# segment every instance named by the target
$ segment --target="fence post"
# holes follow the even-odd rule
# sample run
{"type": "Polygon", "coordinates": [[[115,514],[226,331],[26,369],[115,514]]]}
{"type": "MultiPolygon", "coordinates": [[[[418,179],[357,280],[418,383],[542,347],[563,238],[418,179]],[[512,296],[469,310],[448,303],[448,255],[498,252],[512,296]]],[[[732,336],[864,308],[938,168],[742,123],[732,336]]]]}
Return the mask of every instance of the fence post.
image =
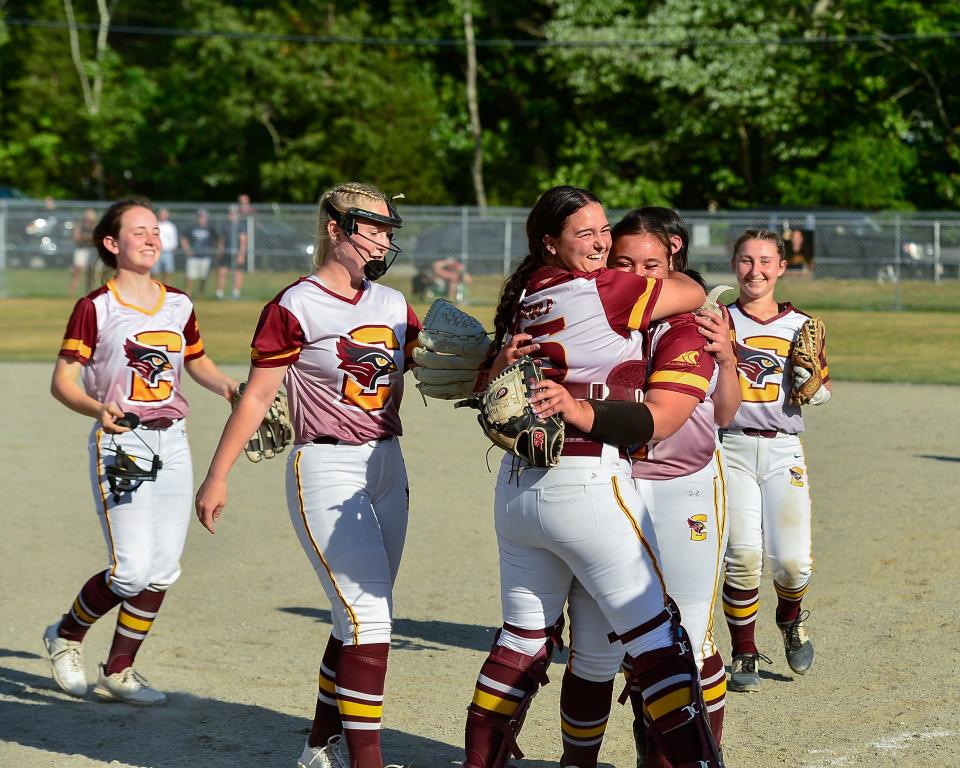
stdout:
{"type": "Polygon", "coordinates": [[[6,248],[7,239],[6,230],[8,207],[8,203],[5,199],[0,201],[0,298],[7,298],[7,271],[6,248]]]}
{"type": "Polygon", "coordinates": [[[247,244],[246,265],[248,274],[255,272],[255,220],[253,215],[246,216],[247,236],[247,244]]]}
{"type": "Polygon", "coordinates": [[[895,217],[895,307],[895,311],[900,312],[901,310],[901,258],[902,245],[901,232],[901,217],[899,213],[895,217]]]}
{"type": "Polygon", "coordinates": [[[469,210],[467,206],[461,206],[461,249],[460,260],[465,269],[468,265],[469,255],[469,210]]]}
{"type": "Polygon", "coordinates": [[[508,215],[504,221],[504,245],[502,270],[504,277],[508,274],[510,265],[512,258],[512,220],[508,215]]]}
{"type": "Polygon", "coordinates": [[[940,269],[941,245],[940,241],[941,235],[940,227],[941,223],[938,219],[934,224],[933,278],[935,284],[940,284],[940,269]]]}

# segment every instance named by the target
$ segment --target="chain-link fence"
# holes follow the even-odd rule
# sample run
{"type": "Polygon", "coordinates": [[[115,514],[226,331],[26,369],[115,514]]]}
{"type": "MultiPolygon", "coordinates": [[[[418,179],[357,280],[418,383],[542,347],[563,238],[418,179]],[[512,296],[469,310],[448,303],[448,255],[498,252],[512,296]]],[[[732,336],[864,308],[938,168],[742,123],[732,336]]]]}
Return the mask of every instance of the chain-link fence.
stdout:
{"type": "MultiPolygon", "coordinates": [[[[746,229],[766,228],[779,232],[786,240],[790,275],[805,279],[859,281],[895,287],[898,308],[901,283],[920,281],[931,283],[960,281],[960,213],[878,213],[780,210],[759,212],[683,211],[691,233],[690,265],[717,280],[730,275],[730,256],[735,239],[746,229]]],[[[525,224],[527,209],[403,206],[404,227],[396,233],[402,253],[391,272],[396,278],[434,280],[434,264],[445,259],[457,259],[471,275],[500,279],[526,251],[525,224]]],[[[67,283],[53,273],[93,269],[83,265],[81,223],[85,215],[99,217],[105,204],[79,201],[0,200],[0,291],[7,296],[66,293],[67,283]],[[49,281],[50,291],[37,288],[49,281]]],[[[259,204],[243,218],[248,244],[247,271],[307,272],[311,269],[315,223],[315,206],[259,204]]],[[[212,261],[235,246],[236,237],[231,237],[231,207],[223,204],[157,203],[157,210],[166,209],[178,232],[174,271],[183,271],[187,254],[179,242],[190,241],[202,209],[214,234],[212,261]]],[[[612,223],[623,211],[608,211],[612,223]]]]}

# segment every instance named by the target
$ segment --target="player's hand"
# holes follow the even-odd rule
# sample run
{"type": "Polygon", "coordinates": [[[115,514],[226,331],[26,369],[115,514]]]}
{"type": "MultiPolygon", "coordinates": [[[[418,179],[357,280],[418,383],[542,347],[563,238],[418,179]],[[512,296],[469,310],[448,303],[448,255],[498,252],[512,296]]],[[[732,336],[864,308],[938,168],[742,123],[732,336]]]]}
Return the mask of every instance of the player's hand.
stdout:
{"type": "Polygon", "coordinates": [[[727,308],[721,304],[719,308],[720,315],[714,312],[705,311],[695,314],[695,320],[698,326],[698,330],[708,341],[704,349],[714,355],[719,365],[735,365],[736,361],[734,350],[731,341],[731,330],[729,314],[727,308]]]}
{"type": "Polygon", "coordinates": [[[203,482],[197,492],[195,503],[195,510],[199,521],[211,534],[215,534],[215,526],[219,519],[226,502],[227,494],[226,481],[208,477],[203,482]]]}
{"type": "Polygon", "coordinates": [[[512,336],[510,340],[500,351],[490,369],[490,377],[495,376],[506,367],[525,355],[531,355],[540,348],[540,344],[532,342],[533,337],[529,334],[521,333],[512,336]]]}
{"type": "Polygon", "coordinates": [[[237,392],[239,387],[239,383],[231,378],[225,377],[221,394],[227,401],[232,403],[232,399],[237,392]]]}
{"type": "Polygon", "coordinates": [[[567,423],[574,427],[583,431],[588,431],[592,427],[593,417],[592,409],[581,401],[574,398],[564,386],[552,380],[543,380],[532,386],[533,393],[528,400],[536,414],[543,419],[557,414],[567,423]]]}
{"type": "Polygon", "coordinates": [[[116,420],[123,417],[124,413],[117,403],[108,403],[103,405],[99,413],[98,418],[102,426],[104,432],[108,434],[122,434],[131,430],[127,427],[116,424],[116,420]]]}

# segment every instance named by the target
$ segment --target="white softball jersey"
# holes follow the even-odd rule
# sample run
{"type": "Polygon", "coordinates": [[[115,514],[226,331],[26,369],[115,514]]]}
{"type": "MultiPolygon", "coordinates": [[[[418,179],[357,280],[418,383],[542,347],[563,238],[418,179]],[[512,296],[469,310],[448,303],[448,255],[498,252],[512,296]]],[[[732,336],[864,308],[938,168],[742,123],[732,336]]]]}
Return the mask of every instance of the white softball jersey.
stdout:
{"type": "MultiPolygon", "coordinates": [[[[778,314],[768,320],[761,320],[746,313],[738,301],[727,306],[737,338],[738,370],[742,393],[742,404],[728,429],[737,430],[749,429],[772,430],[788,434],[799,434],[804,428],[800,408],[789,403],[789,394],[792,384],[792,375],[789,362],[792,347],[801,326],[810,317],[787,303],[778,304],[778,314]]],[[[830,380],[825,348],[820,363],[823,382],[830,380]]]]}
{"type": "Polygon", "coordinates": [[[83,364],[82,380],[86,393],[104,403],[115,402],[126,412],[134,412],[144,421],[160,418],[184,418],[190,409],[180,389],[184,362],[205,355],[192,302],[188,296],[174,288],[159,284],[160,296],[155,306],[144,308],[125,303],[112,280],[78,301],[69,320],[59,355],[83,364]]]}
{"type": "Polygon", "coordinates": [[[402,433],[399,411],[403,390],[403,379],[421,324],[401,292],[365,280],[352,300],[332,292],[313,274],[284,289],[264,308],[252,344],[252,365],[259,367],[289,366],[284,381],[289,401],[296,443],[307,443],[319,437],[332,437],[354,445],[402,433]]]}

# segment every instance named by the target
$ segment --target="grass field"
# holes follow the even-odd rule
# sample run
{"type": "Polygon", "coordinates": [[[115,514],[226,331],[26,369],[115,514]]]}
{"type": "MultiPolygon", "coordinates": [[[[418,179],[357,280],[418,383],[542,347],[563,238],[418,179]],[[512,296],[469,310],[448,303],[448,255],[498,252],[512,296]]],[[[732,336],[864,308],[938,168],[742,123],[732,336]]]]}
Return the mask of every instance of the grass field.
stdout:
{"type": "MultiPolygon", "coordinates": [[[[783,282],[781,294],[803,309],[821,314],[828,328],[828,350],[832,377],[843,380],[960,384],[960,284],[905,283],[902,287],[905,305],[915,306],[913,311],[895,312],[878,311],[893,287],[864,282],[789,280],[783,282]]],[[[256,273],[245,287],[246,301],[222,302],[202,298],[197,300],[197,312],[207,349],[218,363],[243,363],[248,360],[249,344],[262,304],[294,278],[290,273],[256,273]]],[[[74,299],[61,296],[0,299],[0,361],[30,361],[54,359],[74,299]]],[[[491,329],[494,305],[501,280],[499,275],[477,276],[471,284],[468,310],[491,329]]],[[[67,272],[37,271],[52,288],[62,289],[68,282],[67,272]]],[[[409,276],[391,275],[384,282],[404,291],[409,287],[409,276]]],[[[413,307],[422,317],[428,304],[414,301],[413,307]]],[[[718,275],[707,282],[728,282],[729,276],[718,275]]],[[[174,285],[182,285],[182,281],[175,278],[174,285]]]]}

